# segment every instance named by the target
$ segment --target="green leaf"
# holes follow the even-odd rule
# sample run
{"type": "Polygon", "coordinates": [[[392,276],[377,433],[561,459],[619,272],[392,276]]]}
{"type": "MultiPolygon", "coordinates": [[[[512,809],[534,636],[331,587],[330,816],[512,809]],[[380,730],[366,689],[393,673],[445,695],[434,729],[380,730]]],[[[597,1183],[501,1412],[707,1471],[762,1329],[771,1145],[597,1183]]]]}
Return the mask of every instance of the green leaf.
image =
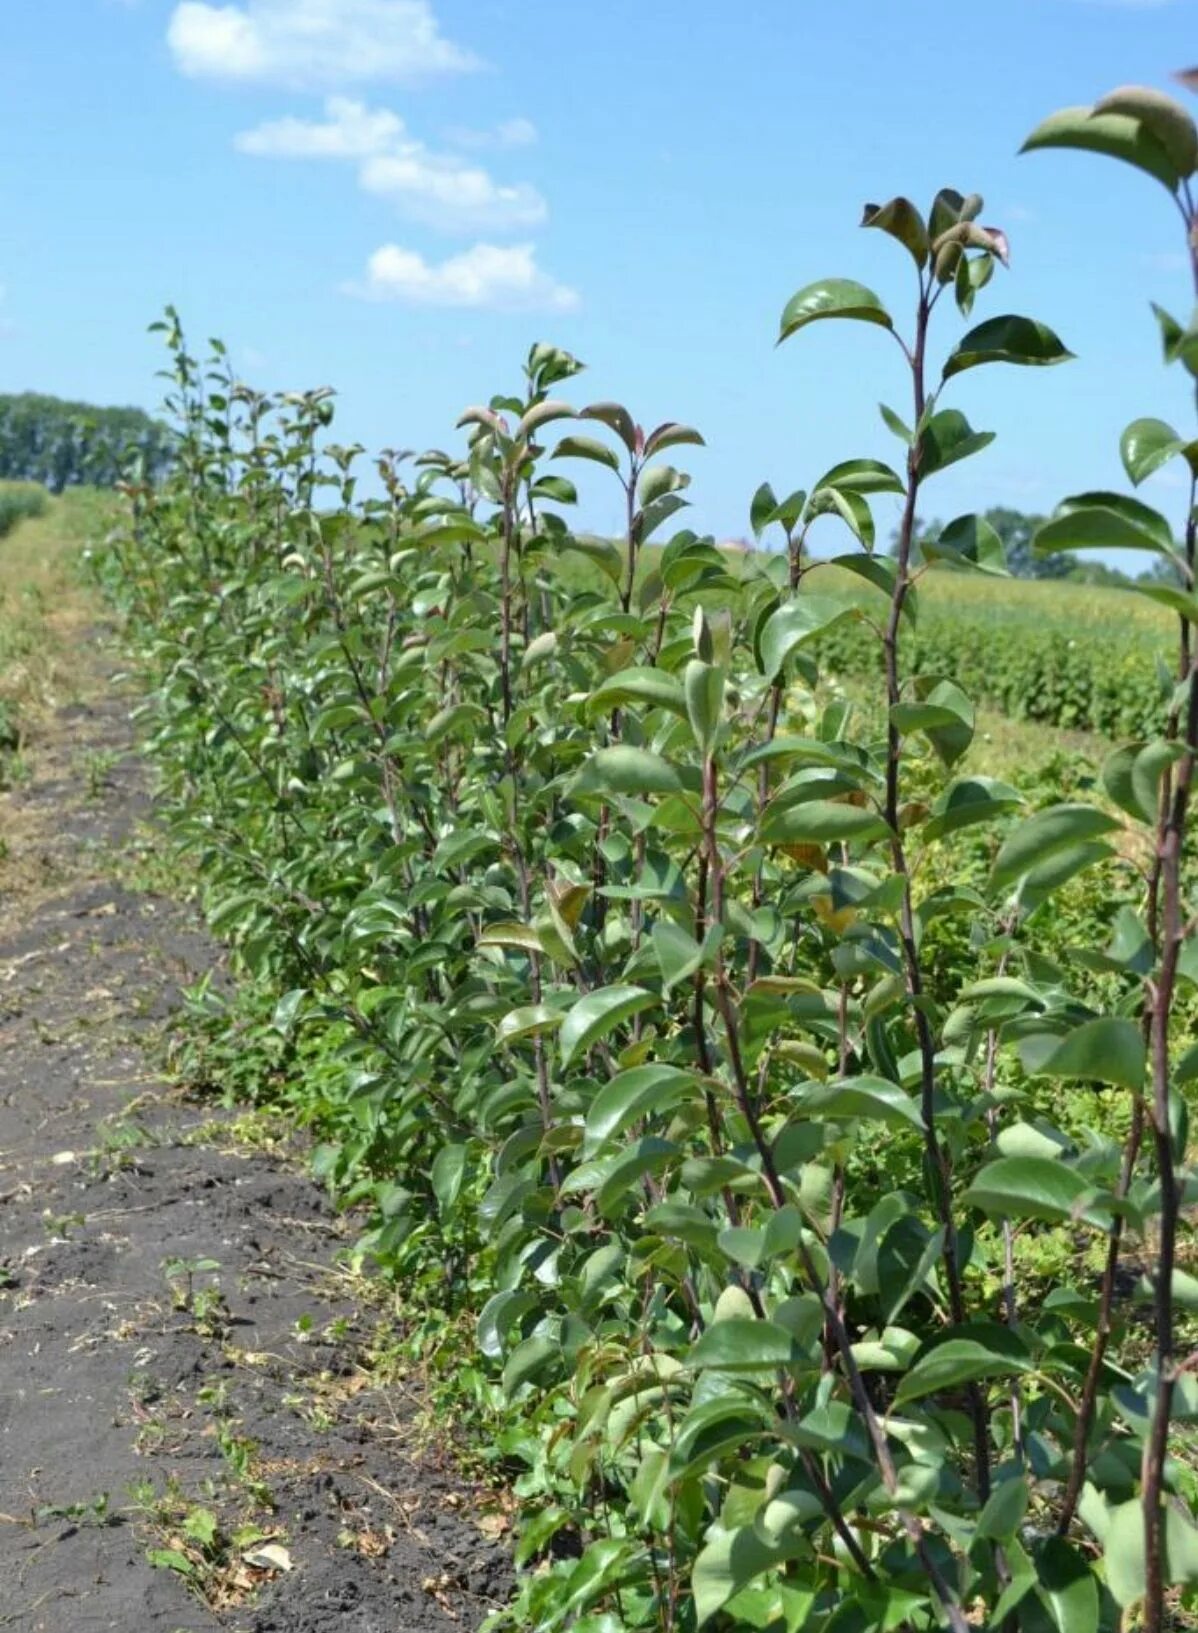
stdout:
{"type": "Polygon", "coordinates": [[[1174,586],[1138,583],[1132,586],[1135,593],[1146,597],[1167,608],[1191,623],[1198,623],[1198,596],[1174,586]]]}
{"type": "Polygon", "coordinates": [[[460,1143],[441,1147],[433,1161],[430,1173],[431,1184],[440,1209],[445,1213],[453,1208],[459,1196],[465,1173],[468,1148],[460,1143]]]}
{"type": "Polygon", "coordinates": [[[776,680],[789,657],[800,647],[848,619],[857,619],[861,615],[858,605],[842,597],[813,593],[803,593],[784,603],[766,620],[760,635],[760,649],[763,672],[767,680],[776,680]]]}
{"type": "Polygon", "coordinates": [[[684,444],[688,445],[705,446],[704,438],[696,429],[676,422],[665,422],[653,430],[646,438],[644,452],[646,458],[651,458],[671,447],[684,444]]]}
{"type": "Polygon", "coordinates": [[[519,1007],[511,1011],[502,1018],[495,1031],[498,1042],[508,1043],[554,1030],[562,1025],[564,1017],[561,1011],[555,1010],[544,1004],[519,1007]]]}
{"type": "Polygon", "coordinates": [[[950,768],[967,751],[974,735],[974,712],[972,702],[953,682],[945,680],[933,684],[921,701],[897,704],[889,710],[891,723],[903,734],[918,732],[925,736],[944,765],[950,768]]]}
{"type": "Polygon", "coordinates": [[[772,844],[854,842],[861,842],[887,836],[890,831],[885,819],[873,810],[829,800],[817,799],[780,807],[768,807],[762,818],[760,829],[762,840],[772,844]]]}
{"type": "Polygon", "coordinates": [[[934,413],[924,427],[919,439],[919,460],[921,476],[928,477],[981,450],[994,440],[994,432],[974,432],[964,414],[953,408],[934,413]]]}
{"type": "Polygon", "coordinates": [[[1136,119],[1120,113],[1095,114],[1088,106],[1071,106],[1058,111],[1040,124],[1023,143],[1022,152],[1057,147],[1092,151],[1121,160],[1152,176],[1175,194],[1180,180],[1178,169],[1159,140],[1136,119]]]}
{"type": "Polygon", "coordinates": [[[783,341],[811,322],[829,318],[852,319],[873,323],[889,329],[893,327],[892,321],[877,295],[860,283],[845,279],[826,279],[807,285],[790,298],[782,314],[779,341],[783,341]]]}
{"type": "Polygon", "coordinates": [[[172,1570],[185,1577],[194,1577],[197,1573],[197,1568],[189,1558],[178,1549],[170,1548],[151,1548],[146,1551],[146,1560],[152,1567],[172,1570]]]}
{"type": "Polygon", "coordinates": [[[1069,803],[1051,807],[1024,820],[1010,833],[1000,849],[991,871],[990,887],[996,889],[1011,883],[1055,853],[1113,831],[1119,826],[1113,817],[1095,807],[1077,803],[1069,803]]]}
{"type": "Polygon", "coordinates": [[[907,198],[898,196],[883,205],[865,204],[861,226],[869,228],[876,228],[886,232],[904,246],[912,256],[917,266],[922,269],[928,260],[930,249],[928,229],[916,206],[907,198]]]}
{"type": "Polygon", "coordinates": [[[723,668],[694,658],[688,663],[684,676],[684,688],[688,714],[697,745],[705,758],[711,755],[721,726],[725,678],[723,668]]]}
{"type": "Polygon", "coordinates": [[[913,433],[897,413],[885,404],[879,404],[879,412],[888,429],[901,441],[910,446],[914,440],[913,433]]]}
{"type": "Polygon", "coordinates": [[[1089,1189],[1084,1178],[1058,1159],[1039,1157],[1002,1157],[984,1166],[976,1176],[964,1195],[965,1204],[999,1217],[1030,1218],[1059,1222],[1072,1218],[1078,1201],[1089,1189]]]}
{"type": "Polygon", "coordinates": [[[936,539],[923,541],[922,548],[925,559],[932,561],[941,560],[953,566],[999,575],[1007,573],[1005,553],[1001,538],[993,527],[982,517],[971,514],[956,518],[944,527],[936,539]]]}
{"type": "Polygon", "coordinates": [[[842,1118],[855,1117],[883,1122],[897,1127],[907,1126],[922,1130],[923,1124],[919,1105],[896,1084],[882,1078],[862,1077],[844,1078],[814,1087],[807,1091],[801,1103],[802,1112],[815,1117],[842,1118]]]}
{"type": "Polygon", "coordinates": [[[1021,1039],[1020,1058],[1028,1075],[1093,1080],[1127,1087],[1137,1091],[1143,1087],[1146,1064],[1145,1047],[1140,1027],[1129,1019],[1102,1017],[1084,1023],[1061,1037],[1050,1034],[1035,1034],[1021,1039]]]}
{"type": "Polygon", "coordinates": [[[623,574],[623,555],[610,540],[594,538],[583,535],[568,535],[562,542],[561,549],[586,556],[615,584],[620,584],[623,574]]]}
{"type": "Polygon", "coordinates": [[[636,426],[630,413],[624,406],[618,403],[605,401],[589,405],[579,412],[579,418],[595,420],[606,425],[618,435],[630,454],[636,450],[636,426]]]}
{"type": "Polygon", "coordinates": [[[516,434],[519,438],[527,438],[544,425],[552,421],[575,417],[575,409],[563,401],[547,399],[532,406],[525,414],[518,424],[516,434]]]}
{"type": "Polygon", "coordinates": [[[811,1358],[789,1330],[773,1322],[750,1317],[731,1317],[709,1325],[687,1354],[687,1364],[695,1368],[713,1367],[729,1371],[765,1371],[783,1368],[812,1366],[811,1358]]]}
{"type": "Polygon", "coordinates": [[[929,841],[944,837],[961,829],[1009,812],[1022,803],[1022,796],[1011,786],[991,778],[975,776],[955,781],[936,801],[930,818],[922,825],[922,836],[929,841]]]}
{"type": "Polygon", "coordinates": [[[1099,99],[1094,106],[1095,116],[1122,115],[1138,121],[1144,130],[1158,142],[1182,179],[1191,176],[1198,165],[1198,128],[1184,106],[1171,96],[1153,87],[1129,85],[1121,87],[1099,99]]]}
{"type": "MultiPolygon", "coordinates": [[[[927,1352],[900,1381],[893,1402],[897,1407],[930,1394],[958,1388],[965,1384],[992,1377],[1009,1377],[1028,1370],[1031,1363],[1027,1358],[995,1348],[974,1338],[948,1338],[927,1352]]],[[[1000,1333],[1006,1333],[1008,1329],[996,1329],[1000,1333]]]]}
{"type": "Polygon", "coordinates": [[[574,779],[572,790],[575,795],[590,795],[604,797],[611,795],[638,796],[681,792],[684,786],[678,770],[661,756],[651,751],[625,744],[618,744],[596,750],[589,758],[574,779]]]}
{"type": "Polygon", "coordinates": [[[587,1111],[583,1157],[589,1157],[604,1144],[612,1140],[640,1118],[672,1108],[698,1091],[698,1080],[693,1073],[670,1065],[655,1062],[619,1072],[602,1087],[587,1111]]]}
{"type": "Polygon", "coordinates": [[[703,965],[711,962],[723,935],[723,927],[718,923],[709,927],[702,944],[672,919],[661,918],[654,925],[650,936],[661,972],[664,991],[668,991],[688,978],[703,965]]]}
{"type": "Polygon", "coordinates": [[[1004,1541],[1016,1535],[1029,1506],[1030,1494],[1026,1476],[1016,1474],[1002,1481],[994,1487],[978,1518],[975,1535],[978,1539],[1004,1541]]]}
{"type": "Polygon", "coordinates": [[[1157,739],[1147,743],[1139,742],[1123,745],[1111,753],[1102,764],[1101,773],[1104,788],[1114,802],[1135,819],[1145,824],[1155,825],[1161,781],[1167,768],[1174,763],[1181,753],[1181,745],[1162,739],[1157,739]]]}
{"type": "Polygon", "coordinates": [[[1037,1552],[1040,1596],[1048,1608],[1059,1633],[1096,1633],[1099,1621],[1099,1596],[1097,1579],[1080,1553],[1063,1538],[1054,1536],[1046,1540],[1037,1552]]]}
{"type": "Polygon", "coordinates": [[[843,462],[830,469],[815,485],[815,490],[826,488],[846,489],[860,494],[905,493],[905,484],[895,471],[883,462],[871,459],[860,458],[843,462]]]}
{"type": "Polygon", "coordinates": [[[1115,854],[1111,846],[1099,840],[1066,847],[1053,854],[1026,873],[1020,881],[1017,896],[1017,903],[1021,917],[1030,917],[1060,888],[1079,873],[1091,866],[1108,859],[1115,854]]]}
{"type": "Polygon", "coordinates": [[[584,1053],[623,1022],[648,1008],[658,1006],[660,1001],[655,994],[639,987],[628,985],[610,985],[589,993],[573,1005],[566,1015],[559,1036],[560,1055],[563,1067],[569,1065],[579,1054],[584,1053]]]}
{"type": "Polygon", "coordinates": [[[1186,443],[1166,421],[1146,416],[1131,422],[1122,433],[1120,444],[1121,457],[1129,478],[1137,486],[1174,456],[1185,449],[1186,443]]]}
{"type": "Polygon", "coordinates": [[[872,514],[865,498],[859,493],[849,488],[823,487],[812,492],[809,508],[812,518],[822,514],[837,513],[868,552],[873,548],[875,532],[872,514]]]}
{"type": "Polygon", "coordinates": [[[1170,524],[1160,513],[1134,499],[1113,493],[1093,492],[1075,496],[1062,502],[1050,520],[1037,529],[1032,542],[1033,551],[1040,555],[1080,549],[1129,549],[1150,551],[1172,559],[1176,553],[1170,524]]]}
{"type": "Polygon", "coordinates": [[[750,524],[755,538],[760,538],[765,528],[777,519],[778,500],[770,483],[762,483],[755,492],[750,505],[750,524]]]}
{"type": "Polygon", "coordinates": [[[1008,314],[991,318],[973,328],[964,336],[945,363],[943,377],[947,379],[967,369],[990,363],[1005,363],[1028,366],[1047,366],[1070,360],[1074,355],[1065,348],[1055,333],[1046,325],[1030,318],[1008,314]]]}
{"type": "Polygon", "coordinates": [[[594,438],[578,435],[571,435],[562,439],[553,451],[552,458],[572,457],[585,459],[605,466],[619,473],[619,460],[614,450],[594,438]]]}
{"type": "Polygon", "coordinates": [[[655,667],[632,667],[617,672],[605,679],[589,696],[587,706],[589,713],[606,712],[630,703],[666,709],[682,718],[687,718],[687,706],[683,687],[676,676],[655,667]]]}
{"type": "Polygon", "coordinates": [[[503,922],[485,925],[479,935],[477,945],[481,947],[490,946],[515,949],[528,953],[544,953],[545,949],[540,933],[534,927],[515,922],[503,922]]]}
{"type": "Polygon", "coordinates": [[[796,1537],[787,1545],[765,1542],[751,1523],[729,1531],[718,1530],[711,1534],[695,1559],[692,1569],[691,1582],[696,1627],[701,1628],[723,1609],[730,1599],[764,1572],[785,1559],[791,1553],[800,1553],[806,1545],[801,1537],[796,1537]]]}
{"type": "Polygon", "coordinates": [[[1198,374],[1198,330],[1194,326],[1192,318],[1190,325],[1184,329],[1169,313],[1155,303],[1150,303],[1161,333],[1163,355],[1166,362],[1170,364],[1179,360],[1192,375],[1198,374]]]}

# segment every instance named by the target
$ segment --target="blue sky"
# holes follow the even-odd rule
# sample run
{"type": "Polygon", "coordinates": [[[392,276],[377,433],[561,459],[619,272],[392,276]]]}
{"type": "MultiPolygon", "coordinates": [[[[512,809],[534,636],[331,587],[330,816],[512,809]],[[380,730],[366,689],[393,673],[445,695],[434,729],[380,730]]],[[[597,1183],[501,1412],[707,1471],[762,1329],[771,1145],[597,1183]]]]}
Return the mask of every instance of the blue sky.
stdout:
{"type": "MultiPolygon", "coordinates": [[[[862,203],[906,192],[924,207],[942,184],[985,194],[984,220],[1009,232],[1013,264],[982,297],[977,315],[1023,311],[1052,325],[1079,360],[1051,371],[991,367],[963,377],[950,400],[999,438],[987,452],[929,485],[925,511],[944,517],[999,502],[1039,511],[1078,488],[1123,485],[1116,440],[1127,419],[1152,412],[1186,425],[1191,408],[1181,375],[1160,365],[1149,299],[1186,314],[1192,302],[1177,218],[1163,190],[1136,172],[1084,154],[1015,155],[1023,136],[1048,112],[1130,81],[1159,84],[1198,57],[1197,0],[861,0],[851,9],[787,0],[601,0],[231,0],[58,0],[5,6],[5,95],[0,101],[0,175],[8,205],[0,255],[0,387],[154,405],[158,356],[144,328],[172,300],[195,337],[222,335],[245,377],[267,386],[336,385],[339,438],[377,446],[449,445],[460,409],[516,383],[527,345],[543,337],[570,348],[590,365],[570,395],[623,400],[645,424],[676,417],[699,426],[710,445],[691,454],[693,523],[722,537],[746,533],[749,496],[763,478],[788,491],[844,457],[897,453],[875,410],[879,399],[906,408],[900,355],[878,330],[825,324],[774,350],[779,312],[793,290],[822,275],[858,276],[902,313],[911,301],[911,263],[886,236],[857,229],[862,203]]],[[[587,483],[585,523],[615,525],[615,496],[587,483]]],[[[1144,494],[1176,516],[1181,495],[1166,472],[1144,494]]]]}

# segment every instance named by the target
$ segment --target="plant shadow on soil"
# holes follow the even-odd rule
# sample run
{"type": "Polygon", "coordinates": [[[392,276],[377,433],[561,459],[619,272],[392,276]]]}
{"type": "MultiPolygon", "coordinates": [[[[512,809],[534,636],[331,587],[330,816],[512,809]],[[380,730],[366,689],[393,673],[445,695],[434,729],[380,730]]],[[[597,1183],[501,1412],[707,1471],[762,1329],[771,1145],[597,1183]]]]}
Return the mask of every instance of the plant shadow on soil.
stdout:
{"type": "Polygon", "coordinates": [[[348,1230],[293,1158],[198,1132],[212,1125],[211,1108],[184,1104],[153,1073],[153,1036],[178,1006],[181,989],[218,965],[219,953],[183,906],[115,882],[105,856],[122,852],[149,811],[145,769],[135,753],[126,703],[99,678],[95,699],[60,711],[47,725],[32,782],[5,798],[0,824],[10,849],[0,879],[0,1627],[28,1633],[207,1633],[386,1633],[476,1627],[510,1592],[509,1557],[488,1535],[485,1495],[467,1485],[447,1458],[418,1445],[416,1407],[406,1392],[382,1388],[357,1362],[370,1320],[337,1264],[348,1230]]]}

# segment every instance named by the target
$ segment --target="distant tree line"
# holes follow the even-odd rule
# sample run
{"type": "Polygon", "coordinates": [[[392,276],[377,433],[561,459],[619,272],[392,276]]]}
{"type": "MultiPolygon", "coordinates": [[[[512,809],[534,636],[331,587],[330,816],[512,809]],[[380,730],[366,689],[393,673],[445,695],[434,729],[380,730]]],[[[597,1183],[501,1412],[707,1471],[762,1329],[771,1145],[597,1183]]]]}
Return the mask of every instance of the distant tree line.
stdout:
{"type": "MultiPolygon", "coordinates": [[[[1082,561],[1066,552],[1041,556],[1033,552],[1031,543],[1034,533],[1045,521],[1045,517],[999,506],[983,512],[983,519],[991,525],[1003,543],[1008,570],[1014,577],[1044,580],[1048,579],[1097,584],[1124,585],[1134,581],[1127,573],[1098,561],[1082,561]]],[[[922,556],[921,545],[926,538],[935,542],[943,528],[938,520],[929,523],[917,518],[915,526],[914,547],[917,556],[922,556]]],[[[1168,563],[1154,561],[1153,565],[1139,576],[1145,579],[1170,579],[1174,576],[1168,563]]],[[[892,536],[891,547],[893,552],[896,540],[892,536]]]]}
{"type": "Polygon", "coordinates": [[[38,482],[54,493],[79,484],[111,487],[118,482],[137,459],[145,480],[154,481],[166,473],[172,459],[172,441],[167,427],[140,409],[131,407],[102,407],[35,393],[0,395],[0,479],[38,482]]]}

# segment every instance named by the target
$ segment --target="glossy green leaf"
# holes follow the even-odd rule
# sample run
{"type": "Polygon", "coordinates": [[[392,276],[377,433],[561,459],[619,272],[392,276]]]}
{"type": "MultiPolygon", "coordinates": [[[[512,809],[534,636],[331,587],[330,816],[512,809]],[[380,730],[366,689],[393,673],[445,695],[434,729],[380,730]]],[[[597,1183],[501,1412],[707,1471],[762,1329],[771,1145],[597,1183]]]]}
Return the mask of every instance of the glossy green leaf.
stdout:
{"type": "Polygon", "coordinates": [[[698,1080],[692,1072],[662,1063],[654,1062],[618,1073],[601,1088],[587,1111],[583,1156],[588,1157],[641,1118],[670,1109],[688,1099],[698,1090],[698,1080]]]}
{"type": "Polygon", "coordinates": [[[1040,555],[1083,549],[1128,549],[1148,551],[1168,557],[1176,554],[1171,528],[1164,516],[1139,501],[1122,495],[1102,492],[1080,494],[1062,502],[1051,519],[1038,529],[1033,539],[1033,550],[1040,555]]]}
{"type": "Polygon", "coordinates": [[[901,477],[889,466],[878,460],[860,458],[839,463],[824,474],[814,486],[813,492],[823,488],[847,489],[860,494],[904,493],[905,485],[901,477]]]}
{"type": "Polygon", "coordinates": [[[536,1036],[556,1029],[561,1026],[564,1018],[563,1013],[543,1004],[520,1007],[511,1011],[499,1022],[496,1032],[497,1041],[508,1043],[536,1036]]]}
{"type": "Polygon", "coordinates": [[[963,828],[987,821],[1016,809],[1023,798],[1012,786],[992,778],[975,776],[961,779],[949,786],[933,805],[932,814],[923,824],[921,832],[925,839],[932,840],[943,838],[963,828]]]}
{"type": "Polygon", "coordinates": [[[965,370],[988,363],[1005,363],[1028,366],[1047,366],[1070,360],[1073,356],[1048,326],[1036,320],[1009,314],[991,318],[973,328],[963,337],[944,365],[943,376],[947,379],[965,370]]]}
{"type": "Polygon", "coordinates": [[[920,1106],[898,1085],[881,1078],[861,1076],[841,1079],[813,1087],[805,1093],[801,1103],[804,1114],[824,1118],[858,1118],[883,1122],[898,1127],[923,1128],[920,1106]]]}
{"type": "Polygon", "coordinates": [[[767,620],[761,632],[760,647],[763,672],[767,680],[774,680],[779,676],[788,658],[802,646],[847,620],[860,618],[860,609],[852,602],[843,597],[805,592],[782,604],[767,620]]]}
{"type": "Polygon", "coordinates": [[[809,1368],[812,1364],[811,1357],[789,1330],[773,1322],[750,1317],[732,1317],[710,1325],[692,1346],[687,1356],[688,1365],[695,1368],[717,1368],[728,1371],[768,1371],[780,1368],[809,1368]]]}
{"type": "Polygon", "coordinates": [[[809,323],[830,318],[857,320],[892,328],[892,320],[877,295],[863,285],[851,280],[833,278],[819,281],[806,286],[795,293],[787,303],[782,315],[779,340],[785,340],[809,323]]]}
{"type": "Polygon", "coordinates": [[[1005,553],[1001,538],[992,526],[981,516],[965,515],[955,519],[943,528],[937,538],[925,540],[922,546],[924,556],[927,561],[942,561],[952,566],[994,574],[1005,574],[1007,570],[1005,553]]]}
{"type": "Polygon", "coordinates": [[[954,408],[935,412],[924,427],[919,440],[921,477],[929,477],[978,452],[994,440],[994,432],[974,432],[964,414],[954,408]]]}
{"type": "Polygon", "coordinates": [[[562,1066],[567,1066],[578,1056],[606,1037],[620,1024],[647,1009],[658,1006],[659,1000],[655,994],[633,985],[616,984],[597,989],[577,1001],[566,1014],[558,1036],[562,1066]]]}
{"type": "Polygon", "coordinates": [[[1186,443],[1166,421],[1150,417],[1135,420],[1125,428],[1120,441],[1120,451],[1124,466],[1131,481],[1137,486],[1186,447],[1186,443]]]}

